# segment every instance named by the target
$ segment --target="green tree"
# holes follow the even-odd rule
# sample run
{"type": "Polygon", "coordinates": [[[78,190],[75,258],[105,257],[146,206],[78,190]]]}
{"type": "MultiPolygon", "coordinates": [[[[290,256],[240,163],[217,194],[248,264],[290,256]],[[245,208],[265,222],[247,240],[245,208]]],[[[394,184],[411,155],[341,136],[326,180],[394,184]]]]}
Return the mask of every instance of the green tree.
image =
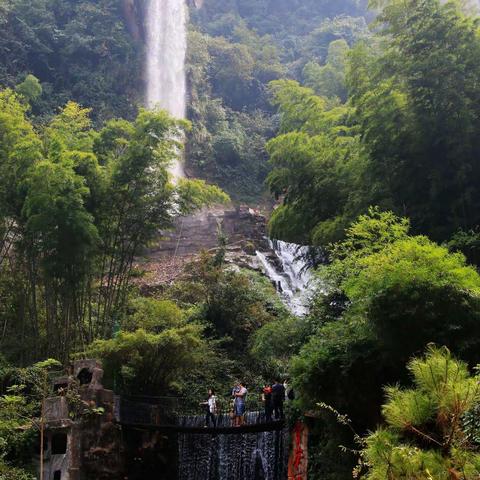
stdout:
{"type": "Polygon", "coordinates": [[[206,358],[213,354],[203,334],[204,327],[198,324],[181,321],[173,317],[164,316],[161,320],[157,317],[156,322],[152,319],[140,328],[133,331],[121,331],[113,338],[109,340],[97,340],[88,347],[86,355],[102,359],[107,375],[113,380],[116,391],[129,394],[167,395],[181,393],[185,383],[189,377],[193,377],[201,368],[206,358]]]}
{"type": "MultiPolygon", "coordinates": [[[[16,368],[8,365],[0,358],[0,378],[1,382],[0,401],[0,478],[18,480],[30,480],[35,478],[26,471],[11,465],[21,466],[30,471],[33,470],[32,459],[36,436],[40,435],[40,446],[39,453],[41,464],[43,464],[44,414],[43,406],[45,397],[50,393],[50,386],[49,372],[60,368],[61,364],[52,358],[35,364],[26,368],[16,368]]],[[[40,478],[43,478],[43,467],[40,472],[40,478]]]]}
{"type": "MultiPolygon", "coordinates": [[[[346,74],[349,98],[346,106],[341,108],[321,100],[307,89],[284,82],[273,82],[274,104],[278,106],[281,117],[280,135],[268,143],[273,169],[268,181],[271,190],[284,201],[271,220],[272,233],[279,238],[324,244],[337,239],[349,222],[373,204],[411,218],[413,231],[428,234],[436,241],[444,241],[460,229],[467,231],[478,226],[478,180],[480,173],[476,160],[479,150],[478,135],[478,99],[480,92],[477,81],[480,49],[476,20],[465,15],[457,2],[444,3],[437,0],[412,1],[371,2],[380,12],[376,23],[377,33],[372,42],[358,44],[349,55],[346,74]],[[316,159],[331,157],[327,166],[316,159]],[[312,144],[320,137],[331,141],[312,144]]],[[[308,84],[317,88],[313,80],[334,68],[339,56],[332,53],[332,67],[311,63],[304,68],[308,84]]],[[[344,48],[346,44],[336,40],[333,45],[344,48]]]]}
{"type": "Polygon", "coordinates": [[[408,478],[425,479],[465,479],[476,478],[480,473],[480,455],[469,445],[462,427],[462,416],[478,402],[480,393],[477,378],[470,375],[466,364],[454,358],[447,349],[429,348],[424,358],[415,358],[409,362],[408,369],[413,381],[413,387],[406,389],[396,386],[386,387],[386,402],[381,409],[387,424],[365,438],[365,447],[362,452],[362,458],[368,468],[365,478],[375,480],[408,478]]]}
{"type": "Polygon", "coordinates": [[[23,97],[31,104],[38,100],[42,94],[43,89],[38,79],[30,74],[25,77],[25,80],[16,86],[16,92],[23,97]]]}
{"type": "Polygon", "coordinates": [[[8,89],[0,92],[0,266],[6,257],[18,234],[18,224],[23,202],[24,194],[19,187],[26,177],[30,167],[42,159],[42,146],[39,138],[26,117],[27,107],[21,103],[14,92],[8,89]]]}
{"type": "Polygon", "coordinates": [[[337,98],[344,103],[347,99],[346,76],[346,62],[349,49],[348,43],[344,40],[335,40],[329,46],[326,64],[322,66],[315,62],[310,62],[305,65],[303,72],[306,86],[310,87],[314,90],[316,94],[330,98],[337,98]]]}
{"type": "MultiPolygon", "coordinates": [[[[352,418],[353,425],[360,433],[372,428],[381,420],[382,385],[398,382],[408,382],[403,370],[407,361],[431,342],[446,346],[472,364],[478,362],[478,347],[480,311],[480,277],[474,268],[468,266],[462,254],[455,254],[423,237],[409,234],[409,222],[390,213],[372,209],[368,215],[361,216],[347,231],[345,240],[331,247],[332,263],[319,271],[326,293],[318,293],[309,321],[311,330],[298,354],[290,360],[290,372],[301,408],[305,410],[314,409],[317,402],[325,402],[352,418]]],[[[342,467],[333,467],[328,457],[331,444],[348,444],[345,434],[329,421],[321,422],[319,435],[320,452],[316,459],[317,468],[330,472],[333,478],[343,478],[342,467]]]]}
{"type": "Polygon", "coordinates": [[[278,105],[281,118],[280,135],[268,142],[267,147],[273,169],[267,179],[271,191],[282,200],[282,204],[273,213],[269,223],[270,234],[274,237],[302,244],[319,244],[339,238],[348,224],[361,210],[363,201],[373,194],[365,190],[364,183],[368,159],[361,144],[355,124],[350,120],[352,112],[348,105],[328,109],[325,99],[314,94],[313,90],[301,86],[296,82],[283,80],[271,83],[274,104],[278,105]]]}
{"type": "Polygon", "coordinates": [[[7,0],[2,3],[0,14],[1,29],[0,34],[0,85],[5,86],[14,86],[28,74],[35,75],[43,85],[45,94],[33,104],[33,112],[41,117],[51,115],[70,98],[84,105],[95,106],[95,119],[103,120],[117,116],[134,117],[141,89],[141,45],[128,30],[121,3],[114,0],[83,0],[79,1],[65,0],[7,0]]]}
{"type": "Polygon", "coordinates": [[[372,3],[382,8],[377,23],[381,28],[384,47],[377,55],[368,54],[362,46],[354,56],[348,77],[354,106],[361,126],[362,138],[372,159],[371,172],[373,179],[383,185],[385,197],[389,198],[397,211],[409,216],[416,231],[427,233],[437,240],[444,240],[459,228],[468,229],[478,224],[477,212],[479,195],[477,189],[479,171],[476,164],[479,149],[478,138],[474,132],[478,129],[477,107],[480,90],[476,81],[480,55],[480,43],[475,19],[464,15],[456,2],[443,3],[437,0],[420,1],[400,2],[393,1],[372,3]],[[451,54],[444,55],[446,48],[451,54]]]}
{"type": "MultiPolygon", "coordinates": [[[[381,419],[381,406],[383,399],[382,385],[409,381],[403,370],[407,361],[431,342],[447,346],[458,355],[474,365],[479,360],[477,339],[479,335],[480,301],[478,294],[480,277],[475,270],[467,265],[462,254],[453,254],[424,237],[410,235],[408,220],[397,217],[390,212],[371,209],[368,215],[363,215],[346,231],[345,239],[330,248],[332,262],[318,271],[324,292],[318,292],[307,325],[306,335],[297,355],[290,359],[290,375],[293,381],[299,407],[304,411],[314,410],[319,402],[324,402],[349,416],[355,429],[362,433],[374,427],[381,419]]],[[[312,431],[315,468],[330,478],[348,478],[345,468],[353,464],[353,457],[344,456],[340,462],[332,462],[331,458],[339,444],[356,448],[343,429],[320,413],[312,431]]]]}
{"type": "Polygon", "coordinates": [[[90,116],[90,110],[70,101],[43,129],[39,138],[26,116],[27,108],[11,90],[0,92],[2,133],[0,170],[5,174],[0,181],[0,264],[1,272],[0,293],[5,302],[1,307],[3,329],[0,340],[18,353],[18,339],[33,347],[20,354],[24,361],[51,353],[65,360],[73,350],[83,349],[97,337],[109,337],[119,325],[131,286],[131,273],[134,258],[162,228],[169,227],[174,216],[185,215],[202,206],[228,202],[228,196],[217,187],[200,180],[183,180],[174,187],[167,170],[169,164],[177,159],[181,145],[176,139],[189,124],[185,121],[174,120],[164,111],[140,111],[135,123],[122,120],[109,121],[101,131],[95,131],[90,116]]]}
{"type": "Polygon", "coordinates": [[[72,346],[79,342],[85,342],[85,334],[82,323],[84,305],[80,301],[99,241],[98,233],[93,217],[85,208],[85,199],[90,191],[85,187],[83,178],[75,174],[72,165],[44,161],[37,164],[28,179],[28,191],[23,209],[26,231],[25,246],[28,250],[28,255],[34,255],[41,263],[40,267],[43,280],[48,286],[45,299],[47,304],[46,333],[52,346],[56,345],[60,358],[65,358],[72,346]],[[61,311],[57,312],[56,307],[59,303],[61,311]]]}
{"type": "Polygon", "coordinates": [[[310,330],[307,322],[303,318],[283,316],[285,317],[273,320],[256,330],[251,336],[251,341],[250,352],[253,357],[260,366],[265,376],[270,379],[280,376],[285,377],[288,372],[290,359],[298,352],[307,339],[310,330]]]}

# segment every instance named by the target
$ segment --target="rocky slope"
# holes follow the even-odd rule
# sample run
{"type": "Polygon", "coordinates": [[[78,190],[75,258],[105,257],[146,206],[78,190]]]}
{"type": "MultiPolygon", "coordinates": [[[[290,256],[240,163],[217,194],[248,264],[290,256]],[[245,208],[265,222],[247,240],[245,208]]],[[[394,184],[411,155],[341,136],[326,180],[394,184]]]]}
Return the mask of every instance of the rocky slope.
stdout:
{"type": "Polygon", "coordinates": [[[267,251],[271,249],[266,237],[266,218],[258,212],[248,207],[243,206],[229,209],[219,208],[206,209],[194,215],[178,219],[174,229],[167,231],[160,231],[156,242],[137,259],[136,267],[139,273],[137,283],[144,288],[150,289],[160,288],[166,284],[170,284],[181,275],[185,266],[203,251],[214,251],[219,246],[219,234],[227,238],[227,248],[226,261],[231,264],[246,268],[261,269],[256,256],[256,250],[267,251]]]}

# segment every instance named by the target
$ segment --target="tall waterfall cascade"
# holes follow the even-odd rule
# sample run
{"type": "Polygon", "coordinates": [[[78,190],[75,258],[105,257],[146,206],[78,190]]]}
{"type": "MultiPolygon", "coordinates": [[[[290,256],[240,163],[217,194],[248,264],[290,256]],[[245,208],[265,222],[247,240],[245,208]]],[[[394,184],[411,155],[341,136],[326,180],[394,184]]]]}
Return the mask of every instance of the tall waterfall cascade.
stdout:
{"type": "MultiPolygon", "coordinates": [[[[186,78],[185,63],[187,47],[187,6],[184,0],[149,0],[146,9],[145,23],[146,43],[146,65],[145,69],[146,83],[146,108],[161,108],[167,110],[174,118],[186,118],[186,78]]],[[[170,170],[175,179],[184,176],[183,166],[179,154],[179,158],[170,170]]]]}

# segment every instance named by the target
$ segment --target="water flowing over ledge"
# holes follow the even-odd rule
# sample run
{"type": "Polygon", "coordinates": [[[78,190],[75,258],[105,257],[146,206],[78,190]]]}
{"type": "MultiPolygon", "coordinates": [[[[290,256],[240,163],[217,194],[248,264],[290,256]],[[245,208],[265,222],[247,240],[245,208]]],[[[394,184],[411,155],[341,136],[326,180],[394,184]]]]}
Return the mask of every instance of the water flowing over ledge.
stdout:
{"type": "Polygon", "coordinates": [[[308,247],[277,240],[274,241],[270,240],[271,253],[256,251],[257,257],[265,273],[276,287],[281,297],[285,303],[294,314],[302,317],[308,313],[308,304],[309,296],[314,286],[314,280],[306,260],[305,259],[309,249],[308,247]]]}
{"type": "MultiPolygon", "coordinates": [[[[235,435],[221,434],[217,435],[183,434],[178,434],[179,456],[179,480],[216,480],[220,479],[237,480],[284,480],[287,476],[289,438],[288,429],[254,433],[241,433],[235,435]]],[[[205,418],[202,416],[180,418],[180,425],[190,427],[203,426],[205,418]]],[[[246,416],[246,423],[251,424],[262,421],[262,415],[258,412],[249,412],[246,416]]],[[[231,425],[231,420],[228,415],[220,415],[218,419],[220,427],[231,425]]]]}

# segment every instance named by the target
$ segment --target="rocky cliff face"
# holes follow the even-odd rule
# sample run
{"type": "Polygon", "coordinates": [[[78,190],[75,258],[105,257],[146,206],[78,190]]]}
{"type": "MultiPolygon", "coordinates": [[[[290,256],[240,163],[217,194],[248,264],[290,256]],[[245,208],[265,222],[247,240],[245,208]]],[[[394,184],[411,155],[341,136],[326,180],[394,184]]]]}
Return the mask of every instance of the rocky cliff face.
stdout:
{"type": "Polygon", "coordinates": [[[146,273],[138,282],[147,288],[153,288],[173,282],[183,271],[184,266],[191,261],[202,251],[214,251],[218,246],[218,240],[220,233],[227,238],[227,247],[226,262],[242,267],[258,268],[256,254],[256,250],[270,250],[266,235],[266,217],[248,207],[239,207],[235,209],[212,208],[204,210],[195,215],[182,218],[177,221],[174,230],[160,232],[156,243],[137,260],[137,268],[146,273]]]}
{"type": "Polygon", "coordinates": [[[133,38],[138,41],[142,41],[144,37],[143,20],[143,2],[139,2],[138,0],[123,0],[122,4],[125,21],[129,31],[133,38]]]}

